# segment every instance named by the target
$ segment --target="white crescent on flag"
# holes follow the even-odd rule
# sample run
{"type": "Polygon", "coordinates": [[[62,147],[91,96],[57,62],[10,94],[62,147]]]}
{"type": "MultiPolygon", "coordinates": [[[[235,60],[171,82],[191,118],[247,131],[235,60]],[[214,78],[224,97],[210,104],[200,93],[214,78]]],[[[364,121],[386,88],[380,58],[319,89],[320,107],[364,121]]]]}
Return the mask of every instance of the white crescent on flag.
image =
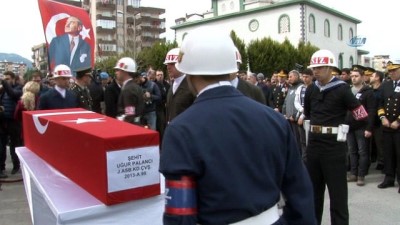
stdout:
{"type": "Polygon", "coordinates": [[[61,14],[57,14],[53,16],[52,16],[47,25],[45,31],[46,40],[47,40],[49,44],[53,38],[57,36],[56,33],[56,25],[58,21],[63,19],[68,18],[71,16],[65,13],[59,13],[61,14]]]}

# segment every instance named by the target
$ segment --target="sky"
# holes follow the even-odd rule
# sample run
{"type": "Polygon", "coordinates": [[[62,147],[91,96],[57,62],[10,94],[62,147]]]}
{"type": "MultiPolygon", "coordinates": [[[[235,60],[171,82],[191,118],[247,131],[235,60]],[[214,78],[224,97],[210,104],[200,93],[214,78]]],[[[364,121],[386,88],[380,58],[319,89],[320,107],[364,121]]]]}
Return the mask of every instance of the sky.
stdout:
{"type": "MultiPolygon", "coordinates": [[[[367,37],[366,45],[358,48],[370,52],[369,56],[380,55],[389,55],[392,60],[400,60],[400,33],[398,16],[398,0],[381,0],[377,1],[355,0],[314,0],[317,2],[353,17],[362,21],[358,26],[357,35],[367,37]]],[[[31,48],[34,46],[45,42],[45,40],[40,13],[38,7],[37,0],[0,0],[0,8],[4,10],[0,14],[1,27],[0,52],[5,53],[15,53],[31,60],[32,53],[31,48]]],[[[141,6],[146,7],[166,8],[166,13],[160,17],[166,17],[166,25],[167,31],[165,36],[168,40],[172,41],[175,32],[169,28],[175,24],[175,18],[184,17],[186,13],[201,13],[205,12],[211,8],[211,0],[141,0],[141,6]]]]}

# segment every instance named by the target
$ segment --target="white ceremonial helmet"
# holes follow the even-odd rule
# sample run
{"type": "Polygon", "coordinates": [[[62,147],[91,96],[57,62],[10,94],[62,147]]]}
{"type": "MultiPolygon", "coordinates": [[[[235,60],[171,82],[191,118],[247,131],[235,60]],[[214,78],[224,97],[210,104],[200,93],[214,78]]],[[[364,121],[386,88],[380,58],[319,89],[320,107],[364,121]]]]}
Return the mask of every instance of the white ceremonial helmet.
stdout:
{"type": "Polygon", "coordinates": [[[128,72],[137,72],[137,68],[136,63],[132,58],[128,57],[124,57],[117,61],[116,66],[113,68],[116,69],[128,72]]]}
{"type": "Polygon", "coordinates": [[[308,68],[313,68],[317,67],[328,66],[332,67],[337,68],[337,63],[336,59],[334,55],[331,51],[323,49],[315,52],[312,56],[310,62],[310,66],[309,64],[308,68]]]}
{"type": "Polygon", "coordinates": [[[238,49],[237,48],[236,46],[235,48],[236,62],[242,64],[242,58],[240,53],[238,49]]]}
{"type": "Polygon", "coordinates": [[[56,66],[53,72],[53,78],[64,77],[69,77],[67,78],[73,77],[70,67],[67,67],[69,66],[62,64],[60,64],[56,66]]]}
{"type": "Polygon", "coordinates": [[[179,48],[174,48],[170,50],[169,50],[165,58],[164,64],[166,65],[172,63],[177,63],[178,61],[179,52],[179,48]]]}
{"type": "Polygon", "coordinates": [[[176,65],[177,70],[178,70],[189,75],[224,75],[234,73],[238,71],[236,59],[236,48],[228,33],[222,33],[218,30],[212,31],[202,29],[193,30],[184,39],[181,47],[176,65]]]}

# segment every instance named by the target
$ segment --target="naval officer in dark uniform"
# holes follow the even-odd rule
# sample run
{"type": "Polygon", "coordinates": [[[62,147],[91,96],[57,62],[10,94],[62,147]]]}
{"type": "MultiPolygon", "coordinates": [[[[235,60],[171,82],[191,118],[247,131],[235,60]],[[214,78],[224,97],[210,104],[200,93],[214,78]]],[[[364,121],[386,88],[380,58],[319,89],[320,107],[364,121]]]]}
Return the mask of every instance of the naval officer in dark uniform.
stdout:
{"type": "MultiPolygon", "coordinates": [[[[388,72],[392,80],[382,83],[382,92],[381,99],[378,110],[378,115],[382,123],[383,130],[384,150],[384,169],[385,177],[383,182],[377,186],[380,188],[384,188],[393,187],[394,185],[395,178],[397,178],[397,182],[400,183],[400,128],[399,130],[400,121],[400,64],[387,63],[387,68],[388,72]]],[[[399,187],[398,193],[400,193],[400,189],[399,187]]]]}
{"type": "Polygon", "coordinates": [[[278,81],[276,85],[272,87],[272,91],[271,96],[272,100],[272,109],[273,107],[275,111],[282,112],[282,107],[284,103],[287,93],[288,93],[289,85],[286,80],[287,78],[287,74],[288,74],[286,70],[282,70],[278,73],[277,77],[278,81]]]}
{"type": "Polygon", "coordinates": [[[160,162],[160,172],[166,177],[166,202],[163,220],[165,225],[237,225],[282,224],[312,225],[316,224],[313,208],[312,189],[310,181],[302,162],[295,140],[288,124],[284,117],[270,108],[245,96],[232,86],[228,75],[237,72],[234,45],[228,33],[222,34],[215,32],[194,30],[187,35],[183,41],[176,69],[187,74],[186,78],[190,88],[197,96],[193,104],[178,116],[167,126],[163,141],[160,162]],[[277,206],[281,191],[286,198],[286,204],[280,217],[277,206]],[[255,123],[253,118],[262,118],[255,123]]]}
{"type": "Polygon", "coordinates": [[[352,111],[353,116],[357,121],[367,119],[367,114],[364,108],[352,93],[348,84],[332,75],[332,71],[337,69],[336,59],[332,52],[325,50],[319,50],[313,54],[309,67],[313,69],[314,75],[316,81],[311,85],[307,87],[304,102],[304,116],[309,119],[311,125],[306,153],[307,157],[306,161],[306,165],[314,187],[315,209],[318,223],[321,224],[324,205],[325,186],[328,187],[330,198],[330,212],[332,225],[349,225],[348,199],[346,157],[347,148],[344,136],[346,126],[343,125],[348,110],[352,111]]]}

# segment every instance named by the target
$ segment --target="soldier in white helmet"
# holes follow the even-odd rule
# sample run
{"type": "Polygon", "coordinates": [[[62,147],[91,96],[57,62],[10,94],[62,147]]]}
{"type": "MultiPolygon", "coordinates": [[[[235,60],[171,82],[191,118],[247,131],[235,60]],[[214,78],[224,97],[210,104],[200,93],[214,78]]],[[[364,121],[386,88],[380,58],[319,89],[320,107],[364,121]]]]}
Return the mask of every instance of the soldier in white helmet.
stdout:
{"type": "Polygon", "coordinates": [[[316,224],[313,208],[312,189],[309,177],[304,167],[292,133],[285,119],[272,109],[245,96],[230,83],[230,74],[237,72],[234,43],[229,35],[207,30],[195,30],[187,35],[181,47],[176,68],[185,74],[190,88],[197,97],[194,103],[177,117],[167,126],[163,141],[160,162],[160,172],[166,177],[166,204],[163,220],[165,225],[227,224],[238,225],[293,224],[312,225],[316,224]],[[281,217],[277,205],[281,191],[288,200],[281,217]],[[253,118],[262,118],[255,123],[253,118]]]}
{"type": "Polygon", "coordinates": [[[179,52],[179,48],[174,48],[169,51],[166,56],[164,63],[167,67],[168,75],[173,81],[171,87],[168,91],[167,95],[166,110],[166,119],[168,123],[178,115],[188,108],[193,102],[195,97],[190,91],[186,79],[185,80],[186,75],[175,67],[175,65],[178,61],[179,52]]]}
{"type": "Polygon", "coordinates": [[[351,90],[349,85],[343,81],[335,77],[331,72],[337,69],[337,65],[336,58],[332,52],[327,50],[319,50],[312,55],[309,66],[313,71],[316,81],[307,87],[304,100],[304,116],[309,120],[311,125],[306,152],[306,166],[309,172],[314,187],[315,209],[318,223],[321,224],[324,205],[325,187],[328,187],[330,199],[330,212],[332,225],[349,225],[348,198],[346,156],[347,151],[346,140],[346,136],[349,127],[344,124],[347,111],[352,111],[354,119],[359,120],[363,120],[367,118],[367,114],[364,108],[354,95],[351,90]]]}
{"type": "Polygon", "coordinates": [[[69,89],[69,84],[70,86],[69,80],[73,77],[71,69],[65,65],[61,64],[56,66],[53,72],[53,76],[51,79],[55,80],[55,85],[53,89],[51,89],[39,97],[39,102],[38,109],[42,110],[55,109],[74,108],[79,107],[79,100],[75,94],[69,89]]]}
{"type": "Polygon", "coordinates": [[[143,93],[142,88],[138,85],[136,81],[139,77],[139,73],[137,72],[136,63],[133,59],[128,57],[124,57],[119,60],[114,68],[115,70],[116,79],[122,83],[121,92],[119,96],[118,104],[118,108],[119,118],[124,121],[134,124],[138,125],[142,125],[141,121],[141,117],[143,113],[144,108],[144,104],[143,93]]]}

